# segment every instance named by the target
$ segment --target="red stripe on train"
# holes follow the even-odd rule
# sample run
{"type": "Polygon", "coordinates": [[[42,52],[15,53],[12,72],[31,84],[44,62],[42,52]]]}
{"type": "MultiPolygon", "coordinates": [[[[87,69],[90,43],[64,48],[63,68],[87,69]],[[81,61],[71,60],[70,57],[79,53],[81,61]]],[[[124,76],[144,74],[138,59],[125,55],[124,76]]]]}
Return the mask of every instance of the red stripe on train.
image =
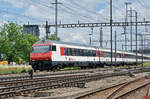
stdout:
{"type": "Polygon", "coordinates": [[[65,48],[64,47],[60,47],[60,50],[61,56],[65,56],[65,48]]]}

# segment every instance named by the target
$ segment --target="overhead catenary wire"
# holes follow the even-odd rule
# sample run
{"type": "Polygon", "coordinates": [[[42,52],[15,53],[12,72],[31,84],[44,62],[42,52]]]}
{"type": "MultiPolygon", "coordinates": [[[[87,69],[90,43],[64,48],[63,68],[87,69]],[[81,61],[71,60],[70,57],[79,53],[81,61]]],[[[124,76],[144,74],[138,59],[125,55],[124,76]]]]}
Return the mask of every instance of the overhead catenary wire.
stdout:
{"type": "MultiPolygon", "coordinates": [[[[8,10],[8,9],[6,10],[5,9],[0,9],[1,13],[5,13],[9,15],[10,14],[10,15],[13,15],[14,17],[18,17],[18,19],[20,19],[21,22],[24,17],[27,20],[27,19],[31,21],[32,20],[37,22],[45,22],[45,20],[48,20],[48,18],[41,18],[41,17],[32,17],[32,16],[29,16],[24,14],[20,14],[21,13],[13,12],[8,10]],[[21,19],[20,18],[21,18],[21,19]]],[[[47,7],[47,8],[54,8],[52,6],[48,6],[39,1],[37,2],[39,4],[35,6],[38,6],[39,7],[39,6],[47,7]]],[[[32,1],[32,0],[31,0],[31,3],[35,5],[35,2],[32,1]]],[[[8,21],[7,19],[6,21],[8,21]]],[[[44,10],[43,10],[44,11],[44,10]]]]}
{"type": "Polygon", "coordinates": [[[15,12],[7,11],[9,10],[0,9],[0,13],[1,12],[9,14],[19,17],[25,17],[25,18],[38,21],[42,22],[44,21],[40,19],[42,18],[34,18],[29,16],[23,15],[15,12]]]}
{"type": "Polygon", "coordinates": [[[79,7],[83,10],[94,15],[99,16],[103,19],[108,20],[110,19],[108,17],[107,19],[104,15],[90,9],[86,7],[80,5],[80,4],[73,0],[72,0],[69,2],[73,4],[77,6],[75,7],[79,7]]]}
{"type": "MultiPolygon", "coordinates": [[[[67,13],[66,14],[73,16],[71,17],[67,16],[64,18],[66,19],[70,19],[71,21],[72,17],[73,17],[76,16],[76,13],[73,12],[73,11],[66,9],[63,7],[60,9],[63,13],[67,13]],[[69,17],[70,18],[68,18],[68,17],[69,17]]],[[[80,15],[76,17],[79,17],[80,17],[80,19],[87,21],[89,20],[89,17],[83,16],[84,15],[80,15]]],[[[79,18],[78,18],[78,19],[79,22],[79,18]]]]}
{"type": "MultiPolygon", "coordinates": [[[[108,15],[107,17],[103,15],[105,14],[103,14],[99,13],[90,9],[90,8],[84,6],[77,2],[73,0],[70,0],[71,6],[78,8],[80,8],[88,13],[90,13],[95,16],[99,16],[100,18],[106,20],[104,21],[109,21],[108,15]],[[102,18],[102,16],[103,16],[103,17],[102,18]]],[[[122,6],[120,7],[113,5],[113,8],[118,9],[114,11],[120,11],[121,14],[122,12],[121,16],[118,16],[118,14],[115,16],[116,15],[112,16],[116,18],[113,19],[116,20],[114,19],[123,20],[123,16],[124,18],[123,13],[125,10],[122,9],[122,6]],[[121,19],[121,17],[122,17],[122,18],[121,19]]],[[[106,0],[102,1],[105,2],[106,2],[109,6],[110,2],[106,0]]],[[[105,7],[106,9],[108,8],[106,7],[105,7]]],[[[114,2],[114,4],[115,4],[115,3],[114,2]]]]}
{"type": "MultiPolygon", "coordinates": [[[[46,4],[44,2],[38,1],[36,0],[36,3],[37,5],[41,5],[41,6],[54,9],[54,7],[46,4]]],[[[31,0],[32,4],[35,4],[35,1],[33,1],[31,0]]]]}
{"type": "MultiPolygon", "coordinates": [[[[9,11],[4,9],[0,9],[1,12],[3,13],[10,14],[10,15],[13,15],[15,17],[16,16],[18,17],[18,19],[20,19],[22,21],[23,18],[25,18],[27,20],[28,19],[28,20],[33,20],[38,22],[45,22],[45,20],[48,20],[48,18],[41,18],[41,17],[32,17],[32,16],[29,16],[24,14],[21,14],[16,12],[9,11]],[[20,18],[21,18],[21,19],[20,18]]],[[[41,5],[41,6],[47,7],[47,8],[54,8],[50,6],[48,6],[39,1],[38,1],[38,5],[35,6],[40,6],[41,5]]],[[[33,2],[33,0],[31,0],[31,3],[35,5],[35,2],[33,2]]]]}
{"type": "Polygon", "coordinates": [[[82,17],[86,18],[90,20],[94,20],[97,21],[97,20],[89,16],[84,15],[81,13],[75,10],[74,9],[63,4],[62,6],[65,8],[68,8],[65,10],[69,10],[69,13],[71,11],[74,15],[78,15],[82,17]]]}
{"type": "MultiPolygon", "coordinates": [[[[139,6],[140,9],[141,7],[145,9],[145,11],[150,13],[149,8],[146,8],[145,4],[143,4],[144,1],[142,0],[142,2],[140,0],[137,0],[137,3],[138,5],[141,5],[139,6]],[[142,6],[140,7],[140,6],[142,6]]],[[[150,16],[148,13],[145,13],[147,16],[150,16]]],[[[143,17],[145,17],[143,16],[143,17]]],[[[137,7],[136,7],[137,8],[137,7]]]]}

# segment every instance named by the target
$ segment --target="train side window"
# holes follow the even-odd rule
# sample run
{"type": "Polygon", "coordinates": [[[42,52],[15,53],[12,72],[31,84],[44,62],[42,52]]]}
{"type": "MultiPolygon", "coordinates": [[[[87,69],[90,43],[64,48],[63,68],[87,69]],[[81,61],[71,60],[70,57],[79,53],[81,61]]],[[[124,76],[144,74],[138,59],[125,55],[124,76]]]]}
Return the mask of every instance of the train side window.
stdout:
{"type": "Polygon", "coordinates": [[[70,48],[69,47],[67,53],[68,51],[68,56],[70,56],[71,55],[70,50],[70,48]]]}
{"type": "Polygon", "coordinates": [[[91,51],[89,49],[88,52],[88,56],[90,56],[91,51]]]}
{"type": "Polygon", "coordinates": [[[82,56],[83,54],[82,49],[79,49],[80,53],[79,52],[79,56],[82,56]]]}
{"type": "Polygon", "coordinates": [[[92,56],[92,50],[89,50],[89,56],[92,56]]]}
{"type": "Polygon", "coordinates": [[[68,48],[66,48],[65,52],[66,50],[66,56],[68,56],[68,48]]]}
{"type": "Polygon", "coordinates": [[[94,51],[92,49],[92,56],[94,56],[94,51]]]}
{"type": "Polygon", "coordinates": [[[103,52],[103,56],[106,57],[110,57],[112,55],[108,52],[103,52]]]}
{"type": "Polygon", "coordinates": [[[70,56],[72,56],[72,48],[70,48],[70,56]]]}
{"type": "Polygon", "coordinates": [[[86,50],[86,56],[89,56],[88,50],[86,50]]]}
{"type": "Polygon", "coordinates": [[[80,56],[80,51],[81,50],[77,49],[77,56],[80,56]]]}
{"type": "Polygon", "coordinates": [[[83,50],[83,56],[86,56],[86,50],[83,50]]]}
{"type": "Polygon", "coordinates": [[[75,51],[73,47],[72,50],[72,56],[75,56],[75,51]]]}
{"type": "Polygon", "coordinates": [[[73,56],[77,56],[77,49],[74,49],[74,53],[75,55],[73,56]]]}
{"type": "Polygon", "coordinates": [[[66,48],[64,48],[64,55],[66,55],[66,48]]]}
{"type": "Polygon", "coordinates": [[[54,44],[52,47],[52,51],[56,51],[56,46],[54,44]]]}
{"type": "Polygon", "coordinates": [[[80,56],[84,56],[84,50],[82,48],[80,51],[80,56]]]}
{"type": "Polygon", "coordinates": [[[71,55],[70,54],[70,49],[68,47],[66,51],[67,56],[71,55]]]}

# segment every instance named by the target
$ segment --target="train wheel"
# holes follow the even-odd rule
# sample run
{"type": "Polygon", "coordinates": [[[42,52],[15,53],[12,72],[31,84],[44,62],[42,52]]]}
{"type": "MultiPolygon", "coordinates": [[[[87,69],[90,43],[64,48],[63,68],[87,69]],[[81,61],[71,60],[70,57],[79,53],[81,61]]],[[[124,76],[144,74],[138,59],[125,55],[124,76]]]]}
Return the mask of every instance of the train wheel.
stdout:
{"type": "Polygon", "coordinates": [[[84,66],[81,66],[81,69],[86,69],[88,67],[84,66]]]}
{"type": "Polygon", "coordinates": [[[79,68],[84,69],[83,65],[82,67],[79,68]]]}
{"type": "Polygon", "coordinates": [[[100,67],[104,68],[104,64],[101,64],[100,67]]]}
{"type": "Polygon", "coordinates": [[[35,72],[36,72],[37,68],[36,65],[33,65],[32,67],[35,72]]]}

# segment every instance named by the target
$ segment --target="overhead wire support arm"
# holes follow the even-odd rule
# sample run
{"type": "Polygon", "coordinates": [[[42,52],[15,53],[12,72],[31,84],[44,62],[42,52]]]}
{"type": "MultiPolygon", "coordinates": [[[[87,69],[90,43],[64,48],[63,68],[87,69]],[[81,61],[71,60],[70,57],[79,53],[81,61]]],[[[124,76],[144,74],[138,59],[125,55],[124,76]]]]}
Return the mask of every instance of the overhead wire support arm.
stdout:
{"type": "MultiPolygon", "coordinates": [[[[110,27],[110,22],[105,22],[107,23],[82,23],[68,24],[64,24],[60,23],[62,24],[57,24],[57,27],[60,28],[75,28],[90,27],[102,27],[100,26],[105,27],[110,27]]],[[[137,26],[150,26],[150,21],[138,21],[136,22],[116,22],[112,22],[112,26],[115,27],[132,26],[130,25],[135,26],[136,26],[136,23],[137,23],[137,26]]],[[[50,27],[56,27],[56,25],[54,24],[52,25],[47,25],[50,27]]]]}

